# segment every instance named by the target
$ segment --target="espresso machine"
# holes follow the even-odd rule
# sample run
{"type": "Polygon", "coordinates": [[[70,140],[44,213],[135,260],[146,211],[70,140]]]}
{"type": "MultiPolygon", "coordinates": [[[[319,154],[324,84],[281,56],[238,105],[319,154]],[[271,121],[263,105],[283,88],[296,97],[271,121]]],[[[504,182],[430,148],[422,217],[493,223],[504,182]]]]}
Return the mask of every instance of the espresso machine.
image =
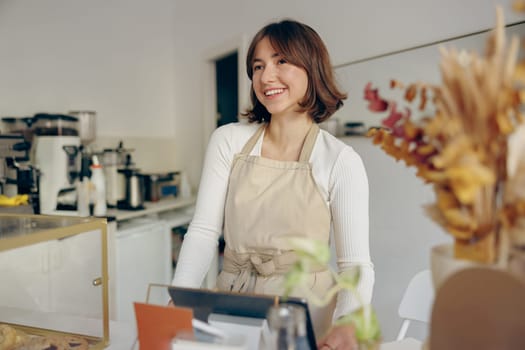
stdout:
{"type": "Polygon", "coordinates": [[[75,181],[78,177],[80,164],[77,156],[79,153],[81,143],[77,127],[78,120],[76,117],[59,114],[47,114],[42,113],[34,115],[34,164],[40,170],[39,187],[40,210],[42,214],[53,214],[58,208],[59,197],[69,193],[71,198],[72,208],[74,209],[76,198],[76,194],[75,181]]]}
{"type": "Polygon", "coordinates": [[[31,145],[21,134],[0,134],[0,193],[8,197],[12,197],[16,195],[28,195],[28,205],[21,205],[9,208],[3,208],[2,211],[9,211],[21,213],[36,214],[40,213],[39,205],[38,172],[29,162],[29,153],[31,145]]]}

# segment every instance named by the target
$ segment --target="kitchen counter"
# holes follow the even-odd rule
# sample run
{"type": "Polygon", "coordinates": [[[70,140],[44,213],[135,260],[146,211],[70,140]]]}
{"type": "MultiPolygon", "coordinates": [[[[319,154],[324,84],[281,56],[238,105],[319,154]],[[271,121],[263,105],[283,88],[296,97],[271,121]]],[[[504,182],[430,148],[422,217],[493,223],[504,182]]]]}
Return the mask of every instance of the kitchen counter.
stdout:
{"type": "Polygon", "coordinates": [[[179,209],[183,209],[194,205],[196,200],[196,196],[189,196],[191,197],[183,198],[178,197],[176,198],[169,198],[163,199],[157,202],[145,202],[144,205],[145,209],[139,210],[128,210],[108,209],[107,214],[109,216],[114,216],[118,222],[153,214],[179,209]]]}

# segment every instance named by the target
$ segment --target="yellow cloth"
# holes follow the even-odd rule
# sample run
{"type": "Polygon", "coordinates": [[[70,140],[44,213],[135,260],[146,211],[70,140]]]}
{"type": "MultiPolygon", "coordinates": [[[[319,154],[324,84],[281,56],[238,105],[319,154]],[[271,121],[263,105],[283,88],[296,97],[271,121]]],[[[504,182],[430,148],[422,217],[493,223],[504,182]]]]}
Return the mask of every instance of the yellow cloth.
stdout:
{"type": "Polygon", "coordinates": [[[10,206],[27,205],[28,203],[29,196],[26,194],[23,195],[16,195],[12,197],[8,197],[4,195],[0,195],[0,206],[10,206]]]}

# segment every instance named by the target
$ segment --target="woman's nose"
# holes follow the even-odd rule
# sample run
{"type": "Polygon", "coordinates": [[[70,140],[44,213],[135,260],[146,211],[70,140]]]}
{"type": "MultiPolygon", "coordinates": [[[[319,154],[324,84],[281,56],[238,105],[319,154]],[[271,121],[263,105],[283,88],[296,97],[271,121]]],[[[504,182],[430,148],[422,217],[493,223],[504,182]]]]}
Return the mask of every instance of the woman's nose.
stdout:
{"type": "Polygon", "coordinates": [[[274,66],[272,65],[267,65],[263,71],[261,75],[261,80],[263,83],[272,82],[276,79],[276,70],[274,66]]]}

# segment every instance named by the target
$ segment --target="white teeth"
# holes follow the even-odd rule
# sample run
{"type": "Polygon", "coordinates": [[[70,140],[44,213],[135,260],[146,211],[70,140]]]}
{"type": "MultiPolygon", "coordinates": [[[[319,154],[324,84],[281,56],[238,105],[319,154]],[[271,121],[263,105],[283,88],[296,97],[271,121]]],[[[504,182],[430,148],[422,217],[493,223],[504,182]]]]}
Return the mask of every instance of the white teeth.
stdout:
{"type": "Polygon", "coordinates": [[[269,96],[281,93],[285,90],[283,89],[274,89],[272,90],[267,91],[263,94],[265,94],[265,96],[269,96]]]}

